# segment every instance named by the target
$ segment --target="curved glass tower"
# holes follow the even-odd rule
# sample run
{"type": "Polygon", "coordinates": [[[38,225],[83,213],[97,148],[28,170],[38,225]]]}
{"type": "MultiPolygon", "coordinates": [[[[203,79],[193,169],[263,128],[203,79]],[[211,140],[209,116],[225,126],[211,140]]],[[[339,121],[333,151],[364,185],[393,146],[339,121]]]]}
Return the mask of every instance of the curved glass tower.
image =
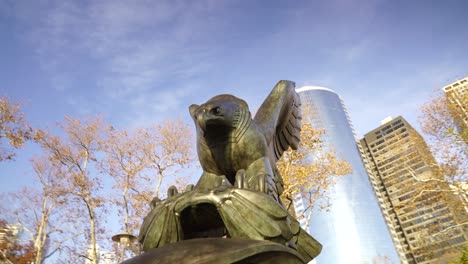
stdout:
{"type": "MultiPolygon", "coordinates": [[[[349,162],[352,168],[352,174],[338,178],[337,183],[328,191],[331,198],[331,207],[327,210],[319,210],[317,205],[309,224],[309,231],[323,246],[322,252],[314,261],[319,264],[382,263],[400,263],[396,251],[366,173],[357,147],[356,140],[347,112],[341,99],[334,91],[326,88],[314,86],[308,86],[297,89],[303,106],[310,107],[312,111],[303,111],[303,122],[309,122],[316,128],[325,129],[325,134],[323,138],[324,146],[332,148],[338,157],[349,162]]],[[[302,206],[298,205],[296,211],[302,206]]]]}

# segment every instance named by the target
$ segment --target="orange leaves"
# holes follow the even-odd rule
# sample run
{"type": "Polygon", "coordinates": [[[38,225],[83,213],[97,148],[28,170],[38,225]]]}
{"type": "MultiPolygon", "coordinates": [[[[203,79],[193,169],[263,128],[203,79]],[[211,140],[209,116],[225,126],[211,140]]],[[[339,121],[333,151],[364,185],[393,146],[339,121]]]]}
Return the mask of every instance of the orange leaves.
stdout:
{"type": "Polygon", "coordinates": [[[40,143],[43,149],[48,155],[48,161],[55,169],[57,173],[57,179],[60,179],[60,185],[55,186],[64,196],[68,196],[70,204],[68,205],[71,210],[67,213],[72,213],[78,218],[84,217],[88,222],[87,231],[88,243],[92,249],[92,255],[93,263],[97,263],[97,250],[96,252],[98,230],[102,228],[97,220],[99,218],[98,213],[104,211],[107,200],[100,191],[102,187],[102,181],[90,167],[91,163],[96,163],[100,150],[100,142],[106,138],[110,127],[106,125],[101,117],[89,118],[83,120],[67,117],[65,117],[65,121],[59,125],[63,130],[66,137],[62,138],[43,132],[41,135],[40,143]]]}
{"type": "Polygon", "coordinates": [[[0,219],[0,232],[2,235],[0,241],[0,263],[11,263],[22,264],[33,263],[36,255],[36,251],[32,242],[24,243],[19,243],[21,242],[18,238],[18,236],[15,231],[15,225],[10,225],[2,219],[0,219]]]}
{"type": "MultiPolygon", "coordinates": [[[[135,234],[154,197],[164,193],[158,191],[163,184],[176,185],[179,189],[187,183],[182,174],[184,170],[194,165],[194,152],[192,148],[194,141],[189,126],[178,120],[170,120],[148,127],[133,130],[117,129],[105,123],[102,117],[92,117],[82,119],[67,117],[58,126],[61,130],[61,136],[55,135],[48,131],[30,129],[24,121],[18,106],[9,104],[4,98],[0,98],[1,119],[0,132],[1,139],[10,140],[10,148],[20,147],[26,140],[34,140],[39,143],[43,151],[43,156],[32,160],[34,171],[40,184],[38,194],[28,191],[21,193],[15,193],[14,198],[17,204],[22,204],[15,210],[0,210],[4,212],[10,211],[14,218],[20,214],[30,233],[27,239],[33,241],[37,249],[36,254],[39,258],[43,255],[46,245],[41,242],[45,236],[50,243],[51,238],[65,238],[79,241],[80,245],[70,251],[80,251],[79,246],[90,247],[89,256],[93,263],[97,262],[97,245],[104,241],[101,236],[109,236],[105,222],[108,214],[118,211],[123,229],[135,234]],[[57,236],[50,236],[49,228],[54,228],[57,236]]],[[[13,153],[4,148],[0,154],[0,160],[13,158],[13,153]]],[[[8,208],[7,200],[2,198],[2,205],[8,208]]]]}
{"type": "Polygon", "coordinates": [[[155,197],[160,197],[160,189],[166,177],[171,177],[171,185],[183,185],[184,180],[179,173],[182,168],[190,165],[194,158],[192,146],[193,142],[190,127],[179,120],[167,120],[162,123],[143,128],[139,128],[131,131],[112,128],[106,138],[99,143],[104,154],[99,161],[99,169],[113,178],[115,182],[114,189],[121,195],[110,198],[113,205],[118,206],[121,219],[126,232],[136,233],[141,220],[150,208],[148,203],[155,197]]]}
{"type": "Polygon", "coordinates": [[[24,115],[20,109],[20,105],[11,102],[5,97],[0,97],[0,161],[7,160],[13,160],[15,153],[14,155],[13,149],[17,149],[22,147],[26,141],[30,140],[34,140],[38,138],[39,134],[34,131],[24,120],[24,115]],[[4,138],[7,142],[7,144],[11,147],[5,146],[4,138]]]}
{"type": "MultiPolygon", "coordinates": [[[[433,97],[420,108],[421,112],[418,118],[422,131],[425,136],[432,153],[436,159],[440,166],[446,179],[450,182],[463,181],[468,181],[468,134],[466,104],[464,111],[460,105],[454,103],[449,100],[446,95],[439,93],[435,93],[433,97]]],[[[466,103],[466,95],[464,99],[466,103]]]]}
{"type": "Polygon", "coordinates": [[[180,175],[181,169],[187,166],[193,165],[194,157],[193,145],[194,139],[191,131],[188,125],[179,120],[166,120],[162,124],[154,126],[147,131],[148,139],[147,148],[145,148],[146,154],[149,159],[151,169],[154,171],[157,181],[154,191],[155,197],[160,195],[159,190],[162,184],[164,178],[177,175],[180,180],[180,175]]]}
{"type": "Polygon", "coordinates": [[[333,152],[329,150],[324,150],[321,137],[325,135],[325,131],[321,129],[313,129],[310,124],[303,124],[301,134],[301,141],[297,152],[289,149],[285,152],[277,164],[278,169],[283,179],[284,185],[283,202],[287,197],[292,198],[294,194],[301,194],[308,199],[309,207],[306,209],[308,216],[300,215],[297,217],[307,217],[309,220],[312,209],[316,201],[322,198],[326,201],[322,203],[323,208],[329,205],[325,191],[333,185],[337,176],[342,176],[351,173],[351,168],[349,163],[343,160],[337,158],[333,152]]]}

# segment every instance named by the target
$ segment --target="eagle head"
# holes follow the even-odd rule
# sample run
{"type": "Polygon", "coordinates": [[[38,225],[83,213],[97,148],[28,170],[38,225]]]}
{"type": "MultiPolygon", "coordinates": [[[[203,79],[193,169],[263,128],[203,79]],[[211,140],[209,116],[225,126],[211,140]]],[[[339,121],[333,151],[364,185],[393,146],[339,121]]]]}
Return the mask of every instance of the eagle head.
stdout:
{"type": "Polygon", "coordinates": [[[205,133],[213,132],[218,133],[222,131],[231,131],[236,128],[243,117],[242,113],[246,111],[248,112],[248,104],[243,100],[231,95],[225,94],[213,97],[205,103],[201,105],[192,104],[189,108],[190,113],[196,125],[205,133]]]}

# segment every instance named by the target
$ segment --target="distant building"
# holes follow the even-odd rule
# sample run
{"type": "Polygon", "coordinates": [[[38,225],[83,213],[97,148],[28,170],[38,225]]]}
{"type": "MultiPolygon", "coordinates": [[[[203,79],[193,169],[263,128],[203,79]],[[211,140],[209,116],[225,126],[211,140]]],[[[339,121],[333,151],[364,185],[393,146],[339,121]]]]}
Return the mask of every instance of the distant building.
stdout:
{"type": "Polygon", "coordinates": [[[460,132],[468,128],[468,77],[457,81],[451,84],[444,87],[443,90],[446,95],[449,102],[454,108],[454,109],[457,114],[453,116],[460,130],[460,132]]]}
{"type": "MultiPolygon", "coordinates": [[[[118,257],[115,252],[111,251],[101,251],[99,245],[96,245],[97,247],[98,263],[103,264],[117,264],[118,262],[118,257]]],[[[90,245],[87,251],[87,257],[83,263],[88,264],[92,263],[91,259],[93,258],[92,250],[92,246],[90,245]]]]}
{"type": "MultiPolygon", "coordinates": [[[[384,263],[399,263],[398,257],[383,218],[359,154],[353,129],[343,102],[337,93],[327,88],[312,86],[308,86],[297,89],[303,106],[303,123],[309,123],[315,128],[325,129],[325,134],[322,138],[325,148],[330,148],[336,152],[336,156],[349,162],[352,168],[352,174],[340,178],[336,184],[328,191],[331,198],[331,206],[326,211],[315,208],[307,231],[323,245],[322,251],[314,262],[318,264],[332,264],[375,263],[376,259],[384,259],[391,262],[384,263]]],[[[296,197],[294,203],[297,211],[304,207],[304,200],[296,197]]]]}
{"type": "Polygon", "coordinates": [[[10,250],[16,245],[19,238],[20,237],[23,230],[23,226],[19,223],[13,224],[6,224],[8,223],[2,221],[1,223],[0,230],[0,264],[7,263],[12,263],[8,259],[9,254],[11,253],[10,250]]]}
{"type": "Polygon", "coordinates": [[[387,118],[382,125],[366,134],[360,141],[363,159],[374,189],[388,225],[402,263],[415,264],[444,263],[456,254],[456,248],[468,243],[468,227],[459,225],[459,223],[468,221],[466,212],[462,208],[459,197],[448,191],[450,187],[444,180],[432,155],[420,134],[412,128],[408,122],[400,116],[394,119],[387,118]]]}
{"type": "Polygon", "coordinates": [[[114,264],[118,263],[119,258],[118,257],[115,252],[111,251],[104,251],[100,253],[99,259],[99,263],[102,264],[114,264]]]}
{"type": "Polygon", "coordinates": [[[18,223],[14,224],[7,224],[1,227],[0,228],[0,243],[5,243],[3,242],[8,241],[8,243],[15,243],[15,242],[20,234],[22,229],[22,225],[18,223]]]}

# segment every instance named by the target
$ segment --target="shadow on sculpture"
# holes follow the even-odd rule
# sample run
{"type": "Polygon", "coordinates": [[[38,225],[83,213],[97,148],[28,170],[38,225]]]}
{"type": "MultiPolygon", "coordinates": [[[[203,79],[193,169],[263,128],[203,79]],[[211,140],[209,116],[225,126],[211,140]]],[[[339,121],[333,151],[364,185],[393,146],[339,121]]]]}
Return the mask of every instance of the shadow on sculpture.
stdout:
{"type": "Polygon", "coordinates": [[[178,193],[175,187],[168,188],[168,199],[161,201],[157,200],[152,202],[152,210],[145,218],[140,231],[139,240],[145,253],[123,262],[127,264],[134,263],[306,263],[317,256],[321,250],[321,245],[301,228],[298,223],[283,206],[279,198],[283,190],[283,183],[276,166],[276,162],[289,147],[296,149],[300,140],[301,115],[299,97],[294,89],[294,83],[289,81],[280,81],[266,99],[253,119],[246,102],[231,95],[218,95],[201,105],[191,105],[189,109],[197,129],[197,150],[203,173],[196,186],[189,185],[184,193],[178,193]]]}

